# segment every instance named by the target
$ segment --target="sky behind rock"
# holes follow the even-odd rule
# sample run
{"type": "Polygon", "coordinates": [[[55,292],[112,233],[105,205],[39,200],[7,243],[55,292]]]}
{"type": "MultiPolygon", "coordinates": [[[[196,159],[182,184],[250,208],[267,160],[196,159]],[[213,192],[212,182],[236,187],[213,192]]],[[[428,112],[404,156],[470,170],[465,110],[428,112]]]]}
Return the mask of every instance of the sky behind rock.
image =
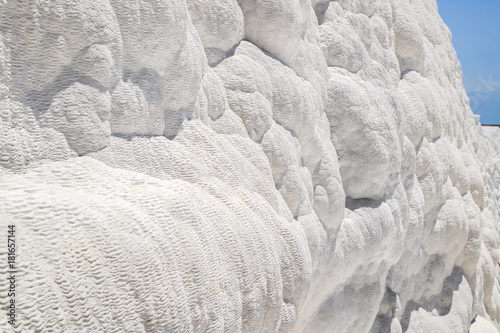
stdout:
{"type": "Polygon", "coordinates": [[[463,68],[465,88],[469,96],[471,107],[474,113],[481,115],[481,123],[486,124],[500,124],[500,4],[500,0],[437,0],[440,14],[453,34],[453,43],[463,68]]]}

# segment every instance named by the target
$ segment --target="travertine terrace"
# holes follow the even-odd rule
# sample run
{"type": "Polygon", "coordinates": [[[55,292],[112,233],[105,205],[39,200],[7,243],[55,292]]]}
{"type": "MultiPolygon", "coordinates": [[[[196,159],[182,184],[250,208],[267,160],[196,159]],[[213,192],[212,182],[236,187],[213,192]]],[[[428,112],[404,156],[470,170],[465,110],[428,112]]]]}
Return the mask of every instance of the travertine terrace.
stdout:
{"type": "MultiPolygon", "coordinates": [[[[17,317],[15,329],[0,315],[1,332],[136,332],[213,332],[466,333],[474,320],[471,332],[496,332],[500,325],[500,240],[500,128],[483,129],[474,118],[463,86],[461,67],[451,44],[451,33],[440,18],[436,0],[60,0],[28,1],[2,0],[0,8],[0,233],[13,223],[17,229],[17,317]]],[[[7,272],[7,262],[2,255],[0,270],[7,272]]],[[[0,297],[2,310],[8,305],[6,297],[0,297]]],[[[2,281],[0,292],[4,296],[8,285],[2,281]]]]}

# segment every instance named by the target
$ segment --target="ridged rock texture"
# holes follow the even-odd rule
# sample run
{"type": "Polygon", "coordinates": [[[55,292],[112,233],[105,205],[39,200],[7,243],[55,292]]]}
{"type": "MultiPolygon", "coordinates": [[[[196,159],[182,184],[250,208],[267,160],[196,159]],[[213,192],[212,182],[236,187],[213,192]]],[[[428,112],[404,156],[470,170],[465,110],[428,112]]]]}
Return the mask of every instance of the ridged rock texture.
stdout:
{"type": "Polygon", "coordinates": [[[7,224],[17,225],[17,325],[12,328],[6,315],[8,281],[2,276],[0,286],[1,332],[134,332],[355,332],[497,332],[500,327],[500,177],[500,129],[483,129],[472,114],[462,82],[461,66],[452,47],[451,33],[440,18],[436,0],[60,0],[28,1],[0,0],[0,192],[1,272],[7,272],[6,243],[7,224]]]}

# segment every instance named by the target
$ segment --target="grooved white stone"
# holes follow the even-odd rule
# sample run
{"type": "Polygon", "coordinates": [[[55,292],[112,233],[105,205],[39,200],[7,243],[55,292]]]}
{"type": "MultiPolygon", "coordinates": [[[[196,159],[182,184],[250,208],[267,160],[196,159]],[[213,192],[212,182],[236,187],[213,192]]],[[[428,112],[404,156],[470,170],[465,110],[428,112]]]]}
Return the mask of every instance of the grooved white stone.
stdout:
{"type": "MultiPolygon", "coordinates": [[[[12,328],[5,315],[0,315],[0,332],[296,332],[375,333],[498,332],[500,328],[500,129],[481,127],[471,112],[463,85],[461,67],[451,43],[451,33],[439,16],[435,0],[215,0],[51,0],[34,2],[0,1],[0,233],[13,223],[17,229],[17,328],[12,328]]],[[[0,308],[7,307],[7,281],[0,282],[0,308]]],[[[7,272],[7,260],[1,260],[0,271],[7,272]]],[[[0,242],[0,253],[5,254],[5,243],[0,242]]]]}

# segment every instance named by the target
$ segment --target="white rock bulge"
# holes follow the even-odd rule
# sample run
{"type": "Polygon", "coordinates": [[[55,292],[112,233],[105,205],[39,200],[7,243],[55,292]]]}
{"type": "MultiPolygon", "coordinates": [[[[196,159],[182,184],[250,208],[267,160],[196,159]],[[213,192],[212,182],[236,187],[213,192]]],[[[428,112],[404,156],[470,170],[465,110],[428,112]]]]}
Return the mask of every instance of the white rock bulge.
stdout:
{"type": "MultiPolygon", "coordinates": [[[[451,34],[440,18],[436,0],[91,0],[4,1],[0,3],[0,233],[15,224],[17,232],[17,315],[14,327],[6,315],[0,315],[1,332],[328,332],[351,333],[497,332],[500,328],[500,128],[484,128],[474,119],[462,82],[461,66],[451,44],[451,34]]],[[[7,307],[7,281],[2,279],[0,308],[7,307]]],[[[0,271],[8,271],[6,256],[2,256],[0,271]]]]}

